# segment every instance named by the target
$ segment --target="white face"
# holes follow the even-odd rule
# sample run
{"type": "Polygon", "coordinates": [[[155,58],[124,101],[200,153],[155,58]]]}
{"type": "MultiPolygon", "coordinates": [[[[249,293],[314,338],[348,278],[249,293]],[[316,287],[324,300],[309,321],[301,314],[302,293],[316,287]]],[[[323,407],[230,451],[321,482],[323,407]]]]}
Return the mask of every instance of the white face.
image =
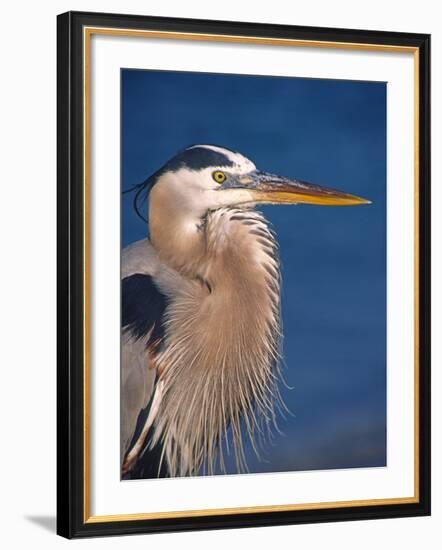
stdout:
{"type": "Polygon", "coordinates": [[[151,200],[168,200],[170,205],[174,204],[182,210],[199,217],[209,210],[253,202],[253,194],[246,189],[220,189],[225,177],[232,176],[244,176],[256,170],[255,165],[248,159],[242,155],[216,146],[205,146],[203,147],[221,153],[227,157],[232,165],[226,165],[212,166],[198,170],[194,170],[184,167],[174,171],[164,173],[157,181],[151,192],[151,200]]]}

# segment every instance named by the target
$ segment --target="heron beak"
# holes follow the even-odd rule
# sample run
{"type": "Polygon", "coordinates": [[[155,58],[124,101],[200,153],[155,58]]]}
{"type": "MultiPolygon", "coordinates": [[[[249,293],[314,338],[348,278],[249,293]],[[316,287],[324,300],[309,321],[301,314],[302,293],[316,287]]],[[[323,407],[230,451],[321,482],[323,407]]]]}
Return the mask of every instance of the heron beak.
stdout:
{"type": "Polygon", "coordinates": [[[302,181],[279,176],[264,172],[257,171],[250,174],[246,174],[238,179],[239,183],[246,188],[250,190],[256,202],[275,204],[297,204],[299,203],[321,205],[338,206],[345,206],[365,204],[371,204],[369,200],[333,189],[312,184],[302,181]]]}

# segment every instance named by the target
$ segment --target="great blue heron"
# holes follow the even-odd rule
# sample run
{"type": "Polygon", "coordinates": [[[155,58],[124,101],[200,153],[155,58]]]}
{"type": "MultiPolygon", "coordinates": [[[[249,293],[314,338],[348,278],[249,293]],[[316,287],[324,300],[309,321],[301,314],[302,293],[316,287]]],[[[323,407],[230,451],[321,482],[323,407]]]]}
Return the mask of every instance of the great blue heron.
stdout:
{"type": "Polygon", "coordinates": [[[122,385],[121,461],[123,477],[182,476],[213,472],[216,461],[224,468],[222,443],[230,428],[238,471],[242,471],[245,465],[241,432],[245,431],[254,445],[254,435],[273,422],[275,405],[279,398],[278,386],[280,337],[280,275],[276,239],[264,216],[253,207],[260,203],[280,204],[357,205],[370,201],[331,189],[259,171],[251,161],[239,153],[215,145],[194,145],[180,152],[144,182],[136,187],[135,208],[139,214],[139,201],[149,196],[149,237],[124,248],[122,260],[122,385]]]}

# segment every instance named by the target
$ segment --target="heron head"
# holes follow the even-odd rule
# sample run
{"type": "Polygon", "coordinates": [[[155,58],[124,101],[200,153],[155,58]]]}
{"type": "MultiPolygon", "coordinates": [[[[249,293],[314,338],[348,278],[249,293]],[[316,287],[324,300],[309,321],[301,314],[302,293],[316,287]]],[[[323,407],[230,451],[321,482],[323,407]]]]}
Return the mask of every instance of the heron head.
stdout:
{"type": "Polygon", "coordinates": [[[189,211],[199,216],[210,210],[226,207],[259,203],[276,204],[296,204],[300,203],[332,206],[368,204],[368,200],[333,189],[316,185],[292,178],[285,177],[258,170],[253,162],[241,154],[216,145],[194,145],[180,152],[144,183],[143,189],[150,193],[152,199],[171,206],[171,211],[178,207],[182,211],[189,211]]]}

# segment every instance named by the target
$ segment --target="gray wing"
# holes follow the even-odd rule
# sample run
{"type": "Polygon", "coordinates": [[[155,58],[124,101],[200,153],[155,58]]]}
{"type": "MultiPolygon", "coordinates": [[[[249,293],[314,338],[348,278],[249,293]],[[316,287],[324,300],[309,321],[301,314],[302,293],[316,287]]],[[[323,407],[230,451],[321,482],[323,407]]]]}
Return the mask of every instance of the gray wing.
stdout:
{"type": "Polygon", "coordinates": [[[141,411],[146,408],[152,396],[156,378],[156,371],[151,361],[152,352],[160,345],[163,334],[162,319],[167,304],[165,294],[159,289],[154,280],[155,275],[159,268],[159,262],[155,252],[147,238],[124,248],[122,255],[122,335],[121,398],[121,436],[120,441],[121,463],[130,446],[137,428],[137,421],[141,411]]]}

